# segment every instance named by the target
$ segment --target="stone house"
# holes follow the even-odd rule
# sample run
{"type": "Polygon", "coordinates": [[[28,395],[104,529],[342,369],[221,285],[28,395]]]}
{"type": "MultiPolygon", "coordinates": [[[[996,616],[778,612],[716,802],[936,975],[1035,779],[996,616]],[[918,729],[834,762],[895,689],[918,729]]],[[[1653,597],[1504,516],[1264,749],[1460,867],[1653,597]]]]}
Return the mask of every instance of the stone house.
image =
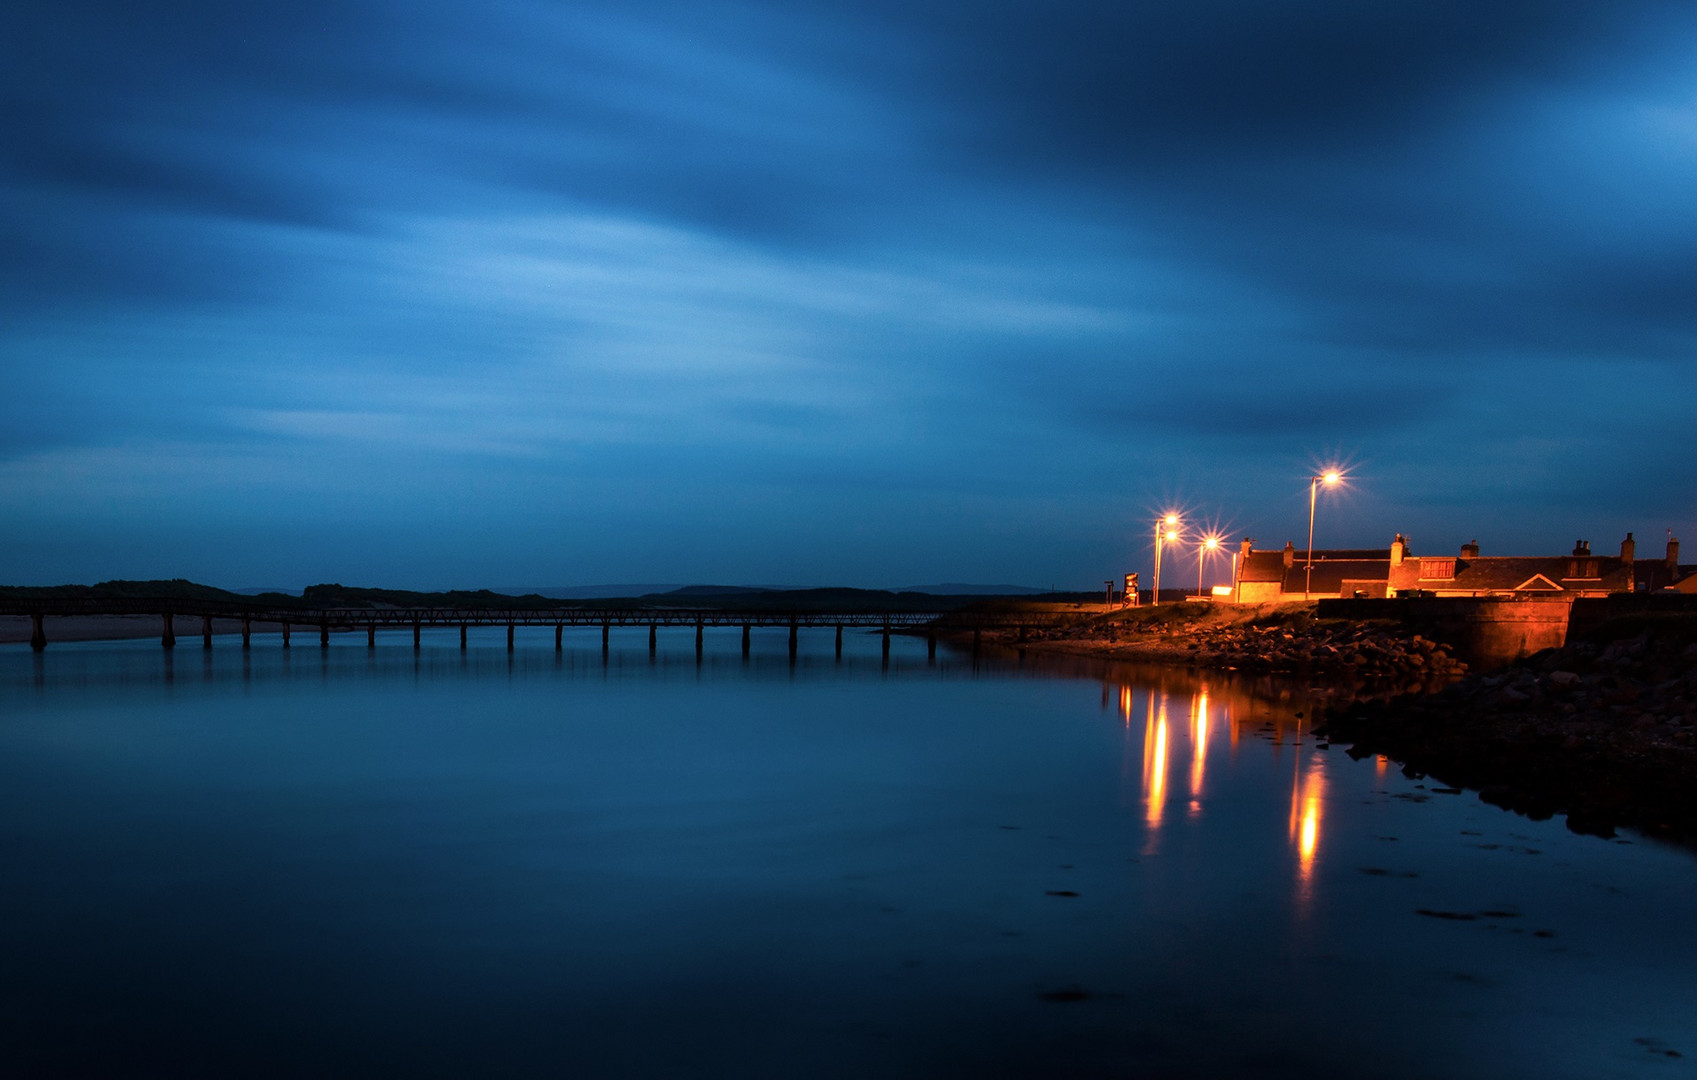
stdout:
{"type": "Polygon", "coordinates": [[[1307,552],[1288,542],[1282,550],[1256,551],[1248,537],[1241,544],[1232,599],[1241,603],[1291,602],[1311,598],[1377,598],[1413,595],[1461,597],[1593,596],[1669,589],[1697,593],[1697,566],[1679,564],[1679,541],[1670,537],[1663,559],[1637,559],[1635,542],[1630,532],[1622,542],[1618,555],[1594,555],[1588,541],[1578,541],[1570,554],[1561,556],[1482,556],[1477,540],[1462,546],[1456,556],[1416,556],[1406,538],[1399,533],[1387,549],[1314,549],[1310,567],[1307,552]]]}

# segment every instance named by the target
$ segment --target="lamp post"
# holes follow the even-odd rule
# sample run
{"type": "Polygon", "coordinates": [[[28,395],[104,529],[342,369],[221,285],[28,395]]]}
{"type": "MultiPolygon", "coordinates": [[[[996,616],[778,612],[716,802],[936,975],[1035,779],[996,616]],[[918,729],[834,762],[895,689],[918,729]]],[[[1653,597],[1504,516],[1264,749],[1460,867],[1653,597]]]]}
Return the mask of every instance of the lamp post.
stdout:
{"type": "Polygon", "coordinates": [[[1197,594],[1199,598],[1203,595],[1202,590],[1203,560],[1204,555],[1218,549],[1220,542],[1219,536],[1209,535],[1202,540],[1198,547],[1198,581],[1197,594]]]}
{"type": "Polygon", "coordinates": [[[1334,470],[1311,477],[1310,494],[1310,509],[1307,554],[1306,558],[1304,600],[1307,601],[1310,597],[1313,545],[1313,534],[1317,487],[1321,482],[1329,486],[1334,485],[1341,479],[1341,474],[1334,470]]]}
{"type": "Polygon", "coordinates": [[[1152,604],[1158,605],[1159,597],[1163,547],[1165,542],[1177,541],[1178,536],[1177,527],[1180,519],[1176,513],[1169,513],[1155,521],[1155,542],[1154,579],[1152,597],[1152,604]]]}

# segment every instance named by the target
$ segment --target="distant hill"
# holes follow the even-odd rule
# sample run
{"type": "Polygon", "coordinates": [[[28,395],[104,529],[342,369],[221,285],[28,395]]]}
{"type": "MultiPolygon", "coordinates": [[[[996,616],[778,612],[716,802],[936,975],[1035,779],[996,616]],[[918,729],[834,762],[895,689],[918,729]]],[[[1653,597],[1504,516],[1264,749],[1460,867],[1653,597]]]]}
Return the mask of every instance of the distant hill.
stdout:
{"type": "Polygon", "coordinates": [[[894,591],[913,593],[922,593],[932,595],[965,595],[1010,596],[1027,595],[1047,593],[1051,590],[1017,585],[995,584],[942,583],[944,584],[907,586],[894,591]]]}
{"type": "Polygon", "coordinates": [[[632,598],[640,596],[659,594],[685,587],[678,583],[638,583],[634,584],[615,584],[543,587],[517,586],[501,587],[493,591],[506,595],[539,595],[547,598],[573,600],[580,599],[632,598]]]}
{"type": "Polygon", "coordinates": [[[549,595],[533,590],[519,595],[488,590],[458,590],[435,592],[357,587],[331,583],[310,585],[299,593],[238,593],[181,579],[165,581],[109,581],[90,586],[0,587],[0,601],[15,603],[33,600],[181,600],[279,608],[391,608],[424,607],[471,609],[487,607],[543,610],[560,607],[608,607],[633,610],[670,607],[766,611],[851,611],[954,610],[1006,598],[1040,596],[1054,600],[1089,598],[1088,594],[1051,594],[1027,587],[1003,586],[939,585],[899,591],[840,587],[794,589],[717,585],[689,585],[632,595],[642,585],[583,587],[581,591],[596,595],[562,596],[564,588],[549,595]]]}

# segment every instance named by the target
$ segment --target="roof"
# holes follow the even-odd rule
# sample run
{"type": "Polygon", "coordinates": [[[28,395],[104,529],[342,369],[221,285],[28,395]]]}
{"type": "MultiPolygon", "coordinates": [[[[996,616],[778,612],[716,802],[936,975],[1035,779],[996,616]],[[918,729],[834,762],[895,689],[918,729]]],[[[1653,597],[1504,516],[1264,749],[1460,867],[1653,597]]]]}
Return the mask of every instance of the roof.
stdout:
{"type": "MultiPolygon", "coordinates": [[[[1475,558],[1428,557],[1425,562],[1442,564],[1447,573],[1453,566],[1453,576],[1421,578],[1420,557],[1410,556],[1397,573],[1397,587],[1427,588],[1448,593],[1571,592],[1628,592],[1630,580],[1649,591],[1666,587],[1697,572],[1697,566],[1682,566],[1671,577],[1665,560],[1635,559],[1630,567],[1617,556],[1592,555],[1498,556],[1475,558]],[[1592,576],[1572,576],[1590,569],[1592,576]],[[1575,560],[1588,565],[1574,566],[1575,560]]],[[[1282,595],[1342,595],[1347,583],[1385,583],[1392,577],[1388,549],[1315,549],[1310,580],[1307,570],[1307,551],[1296,549],[1291,567],[1284,566],[1285,549],[1250,551],[1241,564],[1240,582],[1279,585],[1282,595]]]]}

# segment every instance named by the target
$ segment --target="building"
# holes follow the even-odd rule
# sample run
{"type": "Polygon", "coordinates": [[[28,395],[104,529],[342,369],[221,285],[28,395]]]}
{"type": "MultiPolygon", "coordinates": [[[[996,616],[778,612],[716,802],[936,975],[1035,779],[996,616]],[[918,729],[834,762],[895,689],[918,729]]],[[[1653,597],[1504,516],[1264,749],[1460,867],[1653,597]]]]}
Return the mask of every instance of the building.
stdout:
{"type": "Polygon", "coordinates": [[[1630,532],[1622,542],[1618,555],[1595,555],[1583,539],[1566,556],[1482,556],[1477,540],[1462,546],[1457,556],[1416,556],[1406,538],[1398,534],[1388,549],[1314,549],[1311,567],[1307,554],[1288,542],[1282,550],[1256,551],[1248,537],[1242,541],[1232,599],[1245,604],[1300,601],[1309,598],[1377,598],[1413,595],[1459,597],[1592,596],[1671,589],[1697,594],[1697,566],[1679,564],[1679,540],[1669,537],[1665,558],[1637,559],[1635,542],[1630,532]]]}

